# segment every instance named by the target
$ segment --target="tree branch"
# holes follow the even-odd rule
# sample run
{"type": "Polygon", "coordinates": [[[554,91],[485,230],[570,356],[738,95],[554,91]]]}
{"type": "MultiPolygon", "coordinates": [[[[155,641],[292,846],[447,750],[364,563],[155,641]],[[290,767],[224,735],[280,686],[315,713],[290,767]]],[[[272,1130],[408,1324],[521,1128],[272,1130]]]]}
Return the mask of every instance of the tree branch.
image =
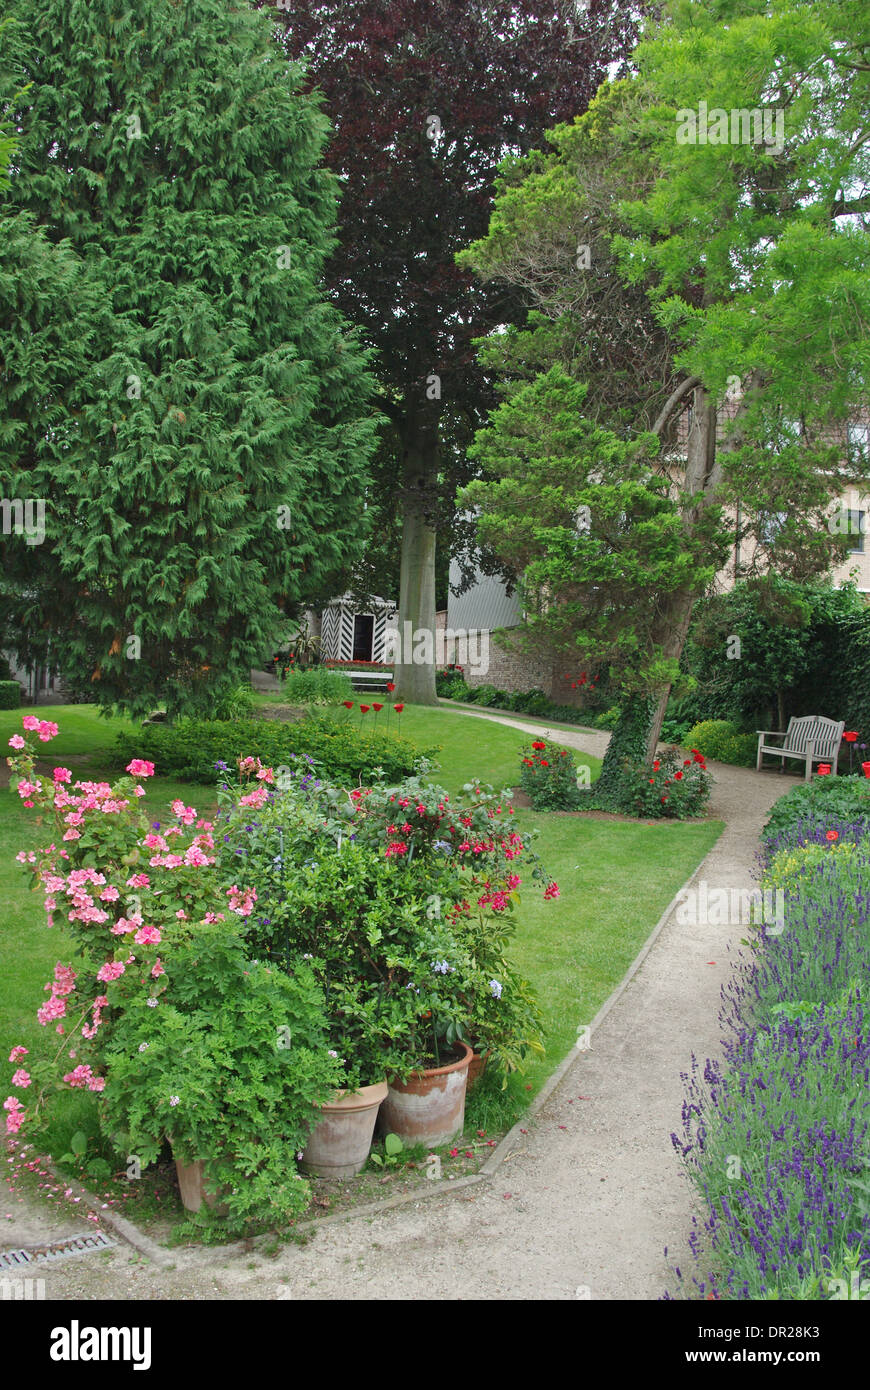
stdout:
{"type": "Polygon", "coordinates": [[[686,379],[674,390],[663,407],[651,430],[656,436],[660,436],[663,429],[673,409],[686,394],[696,386],[701,384],[701,378],[694,376],[686,379]]]}

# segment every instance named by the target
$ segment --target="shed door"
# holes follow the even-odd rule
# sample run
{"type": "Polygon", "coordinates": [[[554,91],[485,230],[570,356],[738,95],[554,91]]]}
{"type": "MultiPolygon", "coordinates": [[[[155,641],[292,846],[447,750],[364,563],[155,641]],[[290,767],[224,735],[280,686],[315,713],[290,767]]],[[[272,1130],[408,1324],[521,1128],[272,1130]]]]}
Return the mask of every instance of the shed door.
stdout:
{"type": "Polygon", "coordinates": [[[372,661],[374,621],[373,615],[355,615],[354,622],[353,649],[353,661],[372,661]]]}

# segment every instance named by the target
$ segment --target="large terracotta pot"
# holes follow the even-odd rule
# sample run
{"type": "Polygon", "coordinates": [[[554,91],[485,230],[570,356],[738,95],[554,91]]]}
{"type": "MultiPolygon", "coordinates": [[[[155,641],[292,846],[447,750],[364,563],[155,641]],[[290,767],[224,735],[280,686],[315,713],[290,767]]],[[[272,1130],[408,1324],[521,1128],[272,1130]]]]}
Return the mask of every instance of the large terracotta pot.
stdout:
{"type": "Polygon", "coordinates": [[[489,1051],[482,1053],[474,1049],[468,1072],[467,1090],[471,1090],[485,1070],[489,1060],[489,1051]]]}
{"type": "Polygon", "coordinates": [[[341,1178],[353,1176],[361,1170],[368,1158],[378,1111],[387,1094],[387,1082],[383,1081],[376,1084],[362,1087],[355,1093],[337,1091],[333,1100],[321,1107],[322,1118],[315,1126],[306,1144],[301,1162],[303,1170],[313,1175],[330,1178],[341,1178]]]}
{"type": "Polygon", "coordinates": [[[446,1065],[413,1073],[405,1083],[392,1078],[389,1083],[388,1094],[379,1114],[379,1126],[382,1131],[395,1133],[407,1145],[422,1144],[433,1146],[446,1143],[463,1129],[468,1070],[473,1055],[471,1047],[461,1041],[457,1046],[463,1055],[446,1065]]]}
{"type": "Polygon", "coordinates": [[[205,1187],[203,1177],[203,1161],[199,1160],[188,1165],[176,1157],[175,1162],[182,1203],[185,1209],[192,1212],[198,1212],[204,1202],[218,1218],[227,1215],[228,1208],[220,1199],[223,1193],[214,1193],[205,1187]]]}

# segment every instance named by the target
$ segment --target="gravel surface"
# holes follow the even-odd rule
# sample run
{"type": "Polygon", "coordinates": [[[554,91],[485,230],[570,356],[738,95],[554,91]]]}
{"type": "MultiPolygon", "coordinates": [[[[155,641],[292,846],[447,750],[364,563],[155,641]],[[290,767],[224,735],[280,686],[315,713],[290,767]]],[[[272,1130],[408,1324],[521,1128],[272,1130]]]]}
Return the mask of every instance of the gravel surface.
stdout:
{"type": "MultiPolygon", "coordinates": [[[[692,1268],[688,1248],[694,1199],[671,1144],[670,1133],[679,1127],[683,1092],[681,1077],[694,1054],[702,1059],[719,1054],[719,994],[745,926],[681,926],[672,913],[633,980],[575,1061],[493,1180],[368,1216],[353,1217],[320,1227],[306,1246],[288,1245],[270,1259],[250,1251],[211,1249],[168,1251],[158,1265],[119,1239],[112,1251],[82,1256],[31,1272],[45,1278],[47,1299],[367,1299],[654,1300],[675,1286],[671,1265],[692,1268]]],[[[773,803],[795,780],[777,773],[758,773],[713,763],[715,784],[709,812],[727,827],[694,876],[712,888],[752,886],[759,832],[773,803]]],[[[95,1226],[81,1218],[81,1205],[54,1193],[54,1200],[9,1188],[0,1211],[0,1250],[47,1241],[95,1226]]],[[[609,736],[595,730],[557,731],[564,744],[601,756],[609,736]]],[[[544,726],[490,715],[477,715],[538,733],[544,726]]]]}

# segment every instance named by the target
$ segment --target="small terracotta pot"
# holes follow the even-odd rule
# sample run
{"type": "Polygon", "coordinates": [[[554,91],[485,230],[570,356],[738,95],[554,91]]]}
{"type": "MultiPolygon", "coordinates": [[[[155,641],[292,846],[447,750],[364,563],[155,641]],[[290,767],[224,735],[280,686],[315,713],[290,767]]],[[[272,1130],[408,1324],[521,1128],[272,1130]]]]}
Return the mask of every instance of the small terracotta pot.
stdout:
{"type": "Polygon", "coordinates": [[[388,1094],[379,1113],[379,1128],[386,1133],[393,1132],[408,1146],[420,1143],[433,1146],[448,1142],[463,1129],[468,1070],[473,1056],[471,1047],[461,1041],[457,1046],[463,1055],[447,1065],[413,1073],[405,1083],[394,1078],[389,1081],[388,1094]]]}
{"type": "Polygon", "coordinates": [[[205,1187],[203,1177],[203,1160],[187,1164],[176,1158],[175,1162],[182,1203],[185,1209],[192,1212],[198,1212],[204,1202],[217,1217],[227,1216],[228,1208],[220,1199],[225,1193],[213,1193],[205,1187]]]}
{"type": "Polygon", "coordinates": [[[317,1176],[332,1178],[351,1177],[361,1170],[368,1158],[378,1112],[389,1091],[385,1080],[376,1084],[362,1087],[355,1093],[336,1091],[333,1101],[324,1104],[320,1111],[322,1117],[315,1126],[306,1144],[300,1165],[304,1171],[317,1176]]]}

